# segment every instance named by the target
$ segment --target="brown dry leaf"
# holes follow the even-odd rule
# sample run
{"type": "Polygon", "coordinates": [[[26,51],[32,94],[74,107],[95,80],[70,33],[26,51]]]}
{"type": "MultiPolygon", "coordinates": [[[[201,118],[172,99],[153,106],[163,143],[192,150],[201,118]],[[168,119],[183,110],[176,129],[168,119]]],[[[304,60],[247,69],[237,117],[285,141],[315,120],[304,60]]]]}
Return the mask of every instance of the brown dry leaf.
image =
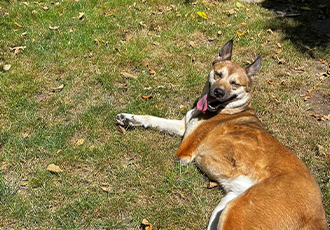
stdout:
{"type": "Polygon", "coordinates": [[[188,106],[182,105],[179,106],[180,110],[185,110],[187,107],[188,106]]]}
{"type": "Polygon", "coordinates": [[[235,10],[233,9],[229,10],[228,9],[228,14],[231,15],[235,13],[235,10]]]}
{"type": "Polygon", "coordinates": [[[139,21],[139,25],[143,27],[143,28],[147,28],[147,24],[146,26],[142,20],[140,23],[139,21]]]}
{"type": "Polygon", "coordinates": [[[54,30],[60,29],[59,28],[59,26],[53,26],[55,27],[49,26],[49,29],[54,30]]]}
{"type": "Polygon", "coordinates": [[[101,187],[104,192],[109,193],[113,192],[113,191],[112,187],[107,186],[109,185],[104,184],[103,183],[101,187]]]}
{"type": "Polygon", "coordinates": [[[269,80],[268,83],[269,85],[273,85],[274,83],[274,81],[273,80],[269,80]]]}
{"type": "Polygon", "coordinates": [[[85,13],[81,12],[80,11],[78,18],[79,20],[83,20],[85,13]]]}
{"type": "Polygon", "coordinates": [[[155,71],[150,68],[149,69],[149,74],[153,76],[156,76],[157,74],[155,71]]]}
{"type": "Polygon", "coordinates": [[[55,91],[61,91],[64,87],[66,85],[62,84],[60,86],[53,88],[50,89],[54,92],[55,91]]]}
{"type": "Polygon", "coordinates": [[[312,113],[308,115],[315,117],[313,118],[315,118],[319,121],[321,121],[330,120],[330,114],[326,115],[321,115],[312,113]]]}
{"type": "Polygon", "coordinates": [[[40,3],[38,2],[34,2],[35,5],[40,5],[40,3]]]}
{"type": "Polygon", "coordinates": [[[17,54],[21,51],[19,50],[23,50],[27,47],[25,46],[20,46],[16,47],[9,47],[9,48],[12,52],[13,50],[15,54],[17,54]]]}
{"type": "Polygon", "coordinates": [[[80,146],[84,144],[85,140],[83,138],[81,138],[77,140],[76,139],[75,146],[80,146]]]}
{"type": "Polygon", "coordinates": [[[207,187],[209,189],[211,189],[218,186],[218,183],[210,181],[209,182],[209,183],[207,187]]]}
{"type": "Polygon", "coordinates": [[[142,95],[141,97],[144,99],[150,99],[154,96],[150,95],[142,95]]]}
{"type": "Polygon", "coordinates": [[[118,127],[125,136],[126,132],[125,128],[121,127],[123,126],[118,125],[118,127]]]}
{"type": "Polygon", "coordinates": [[[50,9],[46,6],[44,4],[42,7],[45,11],[50,9]]]}
{"type": "Polygon", "coordinates": [[[3,67],[3,71],[9,71],[11,67],[11,65],[9,64],[5,64],[3,67]]]}
{"type": "Polygon", "coordinates": [[[69,33],[73,33],[74,31],[74,29],[72,28],[70,28],[69,33]]]}
{"type": "Polygon", "coordinates": [[[275,51],[276,54],[280,54],[283,50],[281,49],[279,49],[275,51]]]}
{"type": "Polygon", "coordinates": [[[126,78],[128,78],[137,79],[138,77],[132,74],[125,72],[121,72],[120,75],[126,78]]]}
{"type": "Polygon", "coordinates": [[[60,169],[60,167],[54,164],[51,164],[47,166],[46,170],[47,170],[54,173],[59,173],[64,171],[60,169]]]}
{"type": "Polygon", "coordinates": [[[143,225],[144,229],[145,230],[152,230],[152,226],[151,222],[150,224],[148,220],[144,219],[143,219],[141,224],[143,225]]]}
{"type": "Polygon", "coordinates": [[[312,97],[311,93],[307,93],[304,99],[305,101],[311,98],[312,97]]]}
{"type": "Polygon", "coordinates": [[[94,41],[95,44],[98,45],[99,45],[99,42],[97,38],[95,38],[94,41]]]}
{"type": "Polygon", "coordinates": [[[65,105],[67,105],[71,104],[71,100],[67,101],[66,100],[65,105]]]}
{"type": "Polygon", "coordinates": [[[21,34],[21,37],[25,37],[27,34],[27,32],[25,32],[21,34]]]}

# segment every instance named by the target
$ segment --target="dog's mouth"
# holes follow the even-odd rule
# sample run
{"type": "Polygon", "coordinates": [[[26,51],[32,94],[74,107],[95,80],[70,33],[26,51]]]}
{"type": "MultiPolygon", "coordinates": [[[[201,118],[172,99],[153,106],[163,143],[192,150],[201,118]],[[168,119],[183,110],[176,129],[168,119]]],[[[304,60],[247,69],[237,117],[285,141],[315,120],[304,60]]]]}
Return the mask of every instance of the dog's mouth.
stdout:
{"type": "Polygon", "coordinates": [[[218,100],[217,98],[213,97],[208,94],[205,94],[197,103],[197,109],[205,113],[207,109],[208,110],[211,112],[215,112],[219,109],[218,108],[222,106],[223,107],[230,101],[237,97],[237,95],[233,95],[230,97],[226,99],[222,100],[218,100]]]}

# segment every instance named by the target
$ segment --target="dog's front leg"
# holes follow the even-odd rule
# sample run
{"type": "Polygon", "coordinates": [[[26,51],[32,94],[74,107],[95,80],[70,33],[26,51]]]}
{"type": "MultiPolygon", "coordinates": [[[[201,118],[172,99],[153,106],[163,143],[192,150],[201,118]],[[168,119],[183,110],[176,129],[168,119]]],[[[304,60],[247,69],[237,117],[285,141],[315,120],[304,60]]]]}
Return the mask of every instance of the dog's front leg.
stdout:
{"type": "Polygon", "coordinates": [[[182,137],[185,131],[185,121],[184,119],[180,120],[173,120],[156,117],[147,115],[135,115],[131,114],[121,113],[116,116],[117,123],[124,126],[127,125],[134,127],[135,126],[142,126],[146,128],[150,127],[157,128],[158,130],[173,134],[181,135],[182,137]]]}

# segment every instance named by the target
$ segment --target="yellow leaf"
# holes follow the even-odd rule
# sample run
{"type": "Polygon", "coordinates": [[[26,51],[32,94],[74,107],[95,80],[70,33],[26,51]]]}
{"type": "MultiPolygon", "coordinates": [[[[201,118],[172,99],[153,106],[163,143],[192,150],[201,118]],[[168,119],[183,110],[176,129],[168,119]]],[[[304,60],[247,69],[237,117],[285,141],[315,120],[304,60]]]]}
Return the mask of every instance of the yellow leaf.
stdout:
{"type": "Polygon", "coordinates": [[[22,28],[24,27],[20,24],[16,22],[14,24],[19,27],[22,28]]]}
{"type": "Polygon", "coordinates": [[[46,170],[51,172],[58,173],[62,172],[62,171],[59,166],[58,166],[54,164],[51,164],[47,166],[46,170]]]}
{"type": "Polygon", "coordinates": [[[76,146],[80,146],[84,144],[85,140],[83,138],[79,138],[81,139],[78,139],[75,143],[76,146]]]}
{"type": "Polygon", "coordinates": [[[207,16],[205,12],[199,11],[196,13],[201,17],[205,19],[207,19],[207,16]]]}
{"type": "Polygon", "coordinates": [[[239,8],[244,6],[239,2],[236,2],[236,6],[239,8]]]}
{"type": "Polygon", "coordinates": [[[309,11],[312,9],[308,7],[301,7],[302,10],[309,11]]]}
{"type": "Polygon", "coordinates": [[[143,219],[142,224],[144,228],[144,230],[152,230],[152,224],[147,221],[149,220],[143,219]]]}
{"type": "Polygon", "coordinates": [[[248,31],[242,30],[237,30],[236,32],[239,37],[245,35],[247,32],[248,31]]]}

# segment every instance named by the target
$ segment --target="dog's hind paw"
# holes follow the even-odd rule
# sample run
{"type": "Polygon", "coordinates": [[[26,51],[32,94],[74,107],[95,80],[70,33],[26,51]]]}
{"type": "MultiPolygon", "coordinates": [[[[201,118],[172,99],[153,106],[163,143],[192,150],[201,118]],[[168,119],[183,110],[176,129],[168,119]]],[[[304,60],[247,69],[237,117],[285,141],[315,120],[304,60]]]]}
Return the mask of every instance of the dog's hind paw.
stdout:
{"type": "Polygon", "coordinates": [[[134,119],[134,115],[130,114],[121,113],[116,115],[116,119],[118,124],[124,126],[140,126],[141,124],[134,119]]]}

